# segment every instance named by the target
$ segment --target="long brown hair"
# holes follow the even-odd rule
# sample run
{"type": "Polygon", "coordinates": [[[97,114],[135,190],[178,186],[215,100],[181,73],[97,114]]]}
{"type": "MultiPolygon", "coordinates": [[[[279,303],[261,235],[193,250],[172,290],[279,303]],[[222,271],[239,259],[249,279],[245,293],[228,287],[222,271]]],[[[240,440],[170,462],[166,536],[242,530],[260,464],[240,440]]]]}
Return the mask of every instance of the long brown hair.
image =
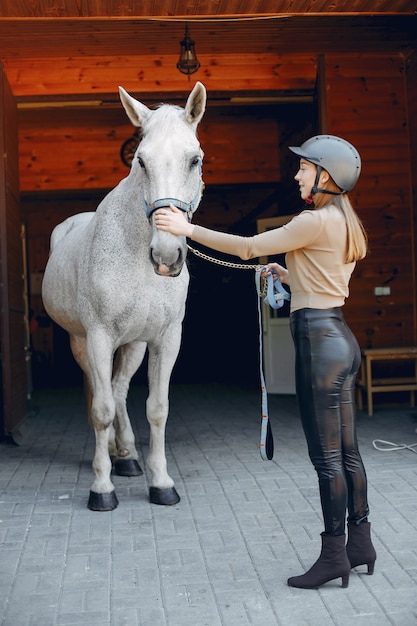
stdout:
{"type": "MultiPolygon", "coordinates": [[[[359,217],[350,202],[348,195],[345,193],[338,195],[330,195],[321,193],[317,193],[314,199],[315,208],[318,209],[325,206],[334,205],[341,211],[345,219],[347,230],[347,240],[346,263],[348,263],[362,259],[366,256],[368,247],[368,238],[364,227],[359,217]]],[[[336,185],[331,177],[328,182],[321,186],[330,191],[338,191],[340,194],[340,188],[336,185]]]]}

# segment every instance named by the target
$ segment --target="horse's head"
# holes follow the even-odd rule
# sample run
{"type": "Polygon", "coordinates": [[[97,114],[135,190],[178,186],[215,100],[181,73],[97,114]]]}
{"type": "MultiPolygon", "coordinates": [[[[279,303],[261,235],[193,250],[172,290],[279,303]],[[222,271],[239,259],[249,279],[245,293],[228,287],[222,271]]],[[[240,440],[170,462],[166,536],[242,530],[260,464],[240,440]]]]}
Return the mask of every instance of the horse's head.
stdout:
{"type": "Polygon", "coordinates": [[[150,247],[150,257],[156,273],[168,276],[176,276],[180,273],[186,257],[186,241],[184,237],[178,237],[159,230],[154,226],[152,214],[156,209],[171,203],[184,211],[184,218],[190,220],[200,201],[203,188],[201,167],[203,155],[196,134],[197,127],[204,113],[206,104],[206,89],[201,83],[197,82],[187,100],[185,108],[169,105],[162,105],[153,111],[129,95],[123,88],[119,88],[122,103],[131,122],[138,128],[141,139],[133,161],[131,170],[132,184],[138,184],[145,213],[151,222],[152,232],[150,247]]]}

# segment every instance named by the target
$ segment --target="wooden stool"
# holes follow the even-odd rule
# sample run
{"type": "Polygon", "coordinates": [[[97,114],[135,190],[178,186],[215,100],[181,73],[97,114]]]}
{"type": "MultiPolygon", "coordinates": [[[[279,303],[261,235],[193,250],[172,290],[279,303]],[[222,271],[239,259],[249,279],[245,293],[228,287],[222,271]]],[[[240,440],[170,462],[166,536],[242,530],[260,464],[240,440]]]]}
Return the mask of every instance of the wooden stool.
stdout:
{"type": "Polygon", "coordinates": [[[373,415],[373,393],[400,391],[410,391],[410,403],[413,408],[415,405],[415,392],[417,389],[417,347],[413,346],[412,347],[392,348],[380,348],[364,349],[361,351],[362,357],[360,376],[357,382],[358,390],[358,408],[363,409],[362,390],[366,390],[367,396],[367,407],[368,415],[373,415]],[[373,378],[372,365],[374,361],[414,361],[414,376],[407,377],[373,378]]]}

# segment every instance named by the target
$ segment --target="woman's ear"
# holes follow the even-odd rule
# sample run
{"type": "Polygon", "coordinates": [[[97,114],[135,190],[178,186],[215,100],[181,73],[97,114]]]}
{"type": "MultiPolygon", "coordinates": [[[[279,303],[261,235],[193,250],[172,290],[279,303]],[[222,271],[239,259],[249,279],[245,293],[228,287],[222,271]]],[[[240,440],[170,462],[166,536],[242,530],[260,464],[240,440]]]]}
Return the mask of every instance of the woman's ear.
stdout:
{"type": "Polygon", "coordinates": [[[328,172],[326,170],[322,170],[321,175],[320,173],[319,185],[325,184],[326,183],[330,180],[330,176],[328,172]]]}

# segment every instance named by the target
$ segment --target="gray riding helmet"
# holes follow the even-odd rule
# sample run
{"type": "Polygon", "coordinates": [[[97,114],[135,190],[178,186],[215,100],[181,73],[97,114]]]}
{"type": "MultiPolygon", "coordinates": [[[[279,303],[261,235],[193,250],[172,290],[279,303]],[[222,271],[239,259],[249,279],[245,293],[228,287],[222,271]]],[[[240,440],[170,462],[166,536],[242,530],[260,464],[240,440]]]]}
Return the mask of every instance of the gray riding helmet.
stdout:
{"type": "Polygon", "coordinates": [[[336,184],[343,192],[347,192],[353,189],[359,177],[361,170],[361,159],[359,154],[355,147],[347,141],[339,137],[331,135],[317,135],[307,140],[299,147],[289,147],[290,150],[297,155],[316,165],[320,166],[328,172],[336,184]]]}

